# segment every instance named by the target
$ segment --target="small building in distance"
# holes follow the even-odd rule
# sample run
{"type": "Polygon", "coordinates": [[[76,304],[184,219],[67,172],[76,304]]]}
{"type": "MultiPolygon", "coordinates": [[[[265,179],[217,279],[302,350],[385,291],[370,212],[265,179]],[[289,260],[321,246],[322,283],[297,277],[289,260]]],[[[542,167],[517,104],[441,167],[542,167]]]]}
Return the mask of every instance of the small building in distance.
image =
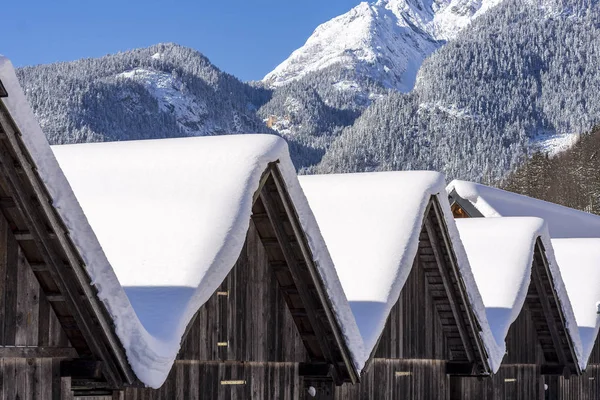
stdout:
{"type": "Polygon", "coordinates": [[[533,399],[544,400],[546,392],[544,376],[569,376],[581,374],[578,359],[582,352],[574,315],[558,267],[551,250],[552,246],[544,220],[533,217],[485,218],[459,219],[456,223],[486,309],[487,318],[498,345],[504,347],[506,352],[500,368],[491,379],[453,378],[452,390],[456,392],[456,398],[490,400],[513,399],[526,400],[533,399]]]}
{"type": "Polygon", "coordinates": [[[381,172],[373,173],[309,176],[301,176],[300,181],[326,242],[365,343],[364,366],[360,384],[342,386],[336,395],[336,399],[451,399],[451,375],[488,375],[492,368],[487,362],[499,362],[503,354],[497,349],[484,315],[485,311],[462,249],[453,247],[453,239],[458,236],[444,193],[444,177],[434,172],[381,172]]]}

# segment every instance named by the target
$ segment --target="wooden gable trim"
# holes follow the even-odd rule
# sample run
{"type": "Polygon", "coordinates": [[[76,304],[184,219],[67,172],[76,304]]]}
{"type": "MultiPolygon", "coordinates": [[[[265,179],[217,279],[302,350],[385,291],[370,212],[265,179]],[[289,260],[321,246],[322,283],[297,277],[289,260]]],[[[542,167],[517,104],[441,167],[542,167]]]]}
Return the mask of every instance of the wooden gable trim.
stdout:
{"type": "MultiPolygon", "coordinates": [[[[104,374],[109,386],[116,387],[136,382],[136,378],[129,365],[123,349],[114,331],[111,319],[103,304],[99,299],[77,251],[68,234],[68,230],[52,205],[52,200],[41,179],[18,129],[4,104],[0,101],[0,169],[15,206],[25,224],[29,236],[20,238],[24,240],[32,240],[43,259],[47,271],[46,278],[50,277],[55,287],[59,288],[60,293],[87,345],[76,346],[78,353],[84,356],[89,353],[101,360],[104,367],[104,374]]],[[[47,296],[53,296],[58,294],[50,291],[46,281],[39,278],[40,270],[34,271],[41,288],[47,296]]],[[[40,264],[35,260],[27,260],[34,264],[40,264]]],[[[57,311],[54,301],[51,306],[57,311]]]]}
{"type": "MultiPolygon", "coordinates": [[[[330,377],[339,385],[345,382],[357,383],[359,378],[346,343],[341,332],[341,328],[333,312],[333,308],[320,275],[317,271],[308,243],[284,181],[276,162],[270,164],[259,180],[259,186],[253,196],[253,213],[251,217],[262,242],[265,248],[278,248],[283,255],[284,261],[269,259],[269,267],[277,273],[288,270],[294,285],[280,286],[282,295],[308,352],[316,345],[322,351],[324,356],[312,354],[310,363],[300,363],[300,375],[319,379],[330,377]],[[295,257],[294,247],[299,247],[302,254],[301,261],[295,257]],[[292,307],[293,299],[300,299],[303,308],[292,307]],[[307,321],[311,332],[302,331],[299,327],[305,326],[307,321]],[[265,224],[270,227],[268,232],[263,228],[265,224]],[[284,225],[284,220],[287,225],[288,230],[284,225]],[[293,232],[290,236],[289,229],[293,232]]],[[[187,327],[181,342],[185,341],[196,318],[196,313],[187,327]]]]}
{"type": "MultiPolygon", "coordinates": [[[[301,226],[299,218],[288,191],[284,180],[276,163],[270,163],[268,172],[274,184],[274,191],[270,194],[265,183],[262,188],[259,196],[262,200],[279,242],[286,258],[288,265],[311,324],[315,330],[316,338],[325,354],[327,361],[332,364],[332,369],[334,380],[338,385],[348,381],[354,383],[359,382],[359,376],[354,366],[349,349],[343,336],[341,328],[334,314],[332,305],[323,281],[317,268],[305,234],[301,226]],[[291,253],[290,244],[284,237],[285,233],[280,217],[276,214],[272,203],[273,195],[276,191],[285,211],[285,217],[291,226],[294,236],[302,254],[305,268],[308,272],[308,276],[299,269],[297,264],[291,260],[291,253]],[[314,286],[316,297],[308,291],[303,282],[306,278],[314,286]],[[323,311],[324,315],[317,312],[318,307],[323,311]]],[[[265,182],[270,181],[268,176],[265,182]]],[[[294,319],[298,317],[293,315],[294,319]]]]}
{"type": "Polygon", "coordinates": [[[0,98],[3,98],[8,97],[8,94],[4,86],[4,85],[0,79],[0,98]]]}
{"type": "Polygon", "coordinates": [[[565,317],[561,306],[561,302],[556,290],[547,259],[544,246],[540,238],[538,238],[535,245],[534,264],[532,267],[532,282],[536,289],[541,306],[544,313],[546,322],[548,326],[557,356],[560,368],[556,369],[551,366],[542,366],[542,374],[560,374],[568,377],[572,373],[580,375],[581,371],[578,363],[571,336],[567,330],[565,317]],[[557,305],[552,307],[551,303],[557,305]]]}
{"type": "MultiPolygon", "coordinates": [[[[446,373],[452,375],[464,375],[468,376],[477,375],[487,375],[491,372],[488,362],[488,357],[480,334],[481,328],[472,310],[465,285],[460,272],[449,236],[443,212],[437,197],[432,195],[423,214],[421,230],[425,230],[430,241],[443,283],[451,305],[452,314],[456,322],[463,345],[469,362],[447,362],[446,373]],[[450,263],[448,264],[442,254],[442,245],[446,250],[450,263]],[[437,233],[435,227],[437,224],[441,233],[441,239],[437,233]]],[[[367,361],[363,371],[367,371],[372,365],[381,340],[380,336],[367,361]]]]}
{"type": "MultiPolygon", "coordinates": [[[[448,285],[446,290],[450,293],[454,292],[451,287],[450,273],[457,284],[457,293],[451,296],[451,301],[460,302],[453,307],[453,314],[459,326],[462,326],[461,337],[473,368],[469,375],[484,375],[489,374],[491,370],[488,364],[488,356],[480,334],[481,328],[472,308],[470,302],[466,285],[461,274],[451,240],[449,236],[447,224],[440,204],[437,196],[432,196],[430,200],[431,208],[440,228],[443,242],[448,254],[450,262],[450,272],[445,268],[447,276],[444,281],[444,286],[448,285]],[[464,314],[461,310],[461,304],[464,310],[464,314]]],[[[461,374],[466,370],[465,366],[456,365],[456,373],[461,374]]],[[[450,362],[448,373],[453,373],[452,368],[453,364],[450,362]]],[[[442,276],[446,275],[442,272],[442,276]]]]}

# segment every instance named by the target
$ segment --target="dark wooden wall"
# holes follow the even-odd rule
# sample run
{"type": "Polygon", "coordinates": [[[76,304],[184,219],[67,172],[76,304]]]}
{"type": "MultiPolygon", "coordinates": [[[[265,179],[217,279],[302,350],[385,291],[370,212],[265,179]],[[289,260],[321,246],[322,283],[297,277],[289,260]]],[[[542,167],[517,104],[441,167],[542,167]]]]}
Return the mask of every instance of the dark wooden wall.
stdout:
{"type": "Polygon", "coordinates": [[[595,400],[600,399],[600,341],[597,337],[594,347],[590,356],[589,362],[585,372],[580,376],[572,376],[568,379],[561,377],[552,377],[548,383],[553,388],[553,397],[547,400],[595,400]]]}
{"type": "Polygon", "coordinates": [[[449,378],[446,374],[446,362],[442,360],[409,360],[375,359],[366,374],[361,377],[361,383],[357,385],[345,384],[336,390],[336,400],[395,400],[400,399],[423,400],[449,400],[449,378]]]}
{"type": "Polygon", "coordinates": [[[297,363],[262,363],[230,364],[211,362],[188,362],[178,361],[173,369],[166,382],[159,390],[141,389],[129,389],[125,391],[124,398],[134,400],[171,400],[175,399],[222,400],[278,399],[285,400],[295,400],[300,399],[303,392],[297,363]]]}
{"type": "Polygon", "coordinates": [[[467,378],[451,377],[451,399],[474,400],[543,400],[545,391],[544,388],[544,380],[540,373],[540,366],[528,364],[521,364],[517,365],[511,365],[501,366],[498,372],[491,377],[481,378],[467,378]]]}
{"type": "MultiPolygon", "coordinates": [[[[446,373],[446,362],[451,356],[448,344],[447,332],[444,330],[438,309],[441,306],[439,300],[448,295],[443,291],[438,291],[435,285],[442,284],[437,265],[433,268],[427,268],[417,255],[397,303],[392,308],[375,352],[375,357],[362,375],[360,384],[355,385],[345,384],[336,391],[336,399],[363,400],[378,399],[382,400],[403,399],[445,399],[449,394],[449,379],[446,373]]],[[[431,255],[423,240],[418,254],[431,255]]]]}
{"type": "Polygon", "coordinates": [[[309,361],[304,344],[284,299],[273,271],[270,267],[264,247],[252,222],[243,250],[235,266],[213,296],[202,306],[190,328],[174,367],[165,384],[160,390],[142,389],[128,389],[125,393],[125,399],[288,399],[300,399],[304,392],[298,371],[299,363],[309,361]]]}
{"type": "Polygon", "coordinates": [[[492,378],[477,378],[471,377],[465,378],[453,377],[451,381],[452,399],[503,400],[539,400],[543,399],[544,392],[543,387],[544,379],[541,375],[540,367],[544,359],[544,355],[538,339],[531,312],[525,302],[520,314],[510,327],[506,341],[507,352],[502,362],[502,367],[492,378]]]}
{"type": "Polygon", "coordinates": [[[445,360],[450,357],[443,328],[436,308],[436,304],[429,287],[428,274],[422,266],[417,257],[407,280],[401,292],[399,300],[394,306],[391,311],[382,334],[374,358],[383,359],[430,359],[445,360]]]}
{"type": "Polygon", "coordinates": [[[60,359],[51,358],[52,351],[58,349],[68,354],[70,349],[70,344],[40,286],[11,231],[4,216],[0,212],[0,391],[2,399],[60,399],[60,359]],[[28,352],[35,353],[41,349],[49,354],[47,358],[24,357],[28,352]]]}

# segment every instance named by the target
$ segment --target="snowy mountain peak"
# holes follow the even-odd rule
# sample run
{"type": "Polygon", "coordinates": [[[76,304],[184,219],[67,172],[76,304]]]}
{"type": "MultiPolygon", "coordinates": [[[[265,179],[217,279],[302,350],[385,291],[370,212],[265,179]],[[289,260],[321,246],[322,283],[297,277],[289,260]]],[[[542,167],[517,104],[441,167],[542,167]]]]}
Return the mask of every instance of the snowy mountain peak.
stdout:
{"type": "MultiPolygon", "coordinates": [[[[264,78],[265,82],[274,88],[302,78],[312,72],[321,71],[334,66],[357,72],[357,80],[364,79],[374,80],[384,87],[406,92],[412,90],[418,69],[425,58],[448,40],[454,38],[456,34],[478,16],[502,0],[379,0],[374,3],[361,3],[346,13],[319,26],[305,44],[264,78]]],[[[353,83],[360,87],[362,82],[353,83]]]]}

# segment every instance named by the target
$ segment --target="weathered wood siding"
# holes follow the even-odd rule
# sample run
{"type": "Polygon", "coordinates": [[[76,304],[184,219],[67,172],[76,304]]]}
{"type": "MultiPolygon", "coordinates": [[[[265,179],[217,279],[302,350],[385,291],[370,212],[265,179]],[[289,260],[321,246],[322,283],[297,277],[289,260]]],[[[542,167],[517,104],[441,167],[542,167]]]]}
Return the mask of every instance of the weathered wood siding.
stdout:
{"type": "Polygon", "coordinates": [[[273,271],[269,266],[265,250],[252,223],[251,224],[243,250],[235,266],[213,296],[200,309],[182,346],[178,359],[212,361],[217,360],[299,362],[308,361],[304,345],[284,299],[273,271]]]}
{"type": "Polygon", "coordinates": [[[552,388],[556,387],[555,395],[547,400],[595,400],[600,399],[600,342],[597,338],[594,347],[592,351],[586,371],[580,376],[572,376],[568,379],[561,377],[553,377],[548,382],[552,388]]]}
{"type": "Polygon", "coordinates": [[[55,347],[65,348],[70,346],[69,342],[24,256],[21,248],[16,241],[4,216],[0,212],[0,350],[4,356],[0,356],[0,391],[3,399],[49,399],[60,399],[60,359],[44,358],[19,358],[14,355],[19,353],[15,347],[26,347],[31,348],[42,347],[46,348],[55,347]],[[6,356],[9,351],[13,353],[10,357],[6,356]]]}
{"type": "Polygon", "coordinates": [[[395,304],[390,313],[378,345],[375,355],[375,359],[429,359],[446,360],[450,356],[445,335],[436,307],[436,303],[430,292],[428,278],[435,279],[433,276],[429,277],[417,257],[407,280],[400,294],[399,301],[395,304]]]}
{"type": "Polygon", "coordinates": [[[303,342],[280,290],[273,271],[269,266],[267,255],[255,228],[251,222],[243,250],[236,264],[212,297],[200,309],[188,332],[175,365],[165,384],[159,390],[145,389],[127,389],[124,399],[279,399],[292,400],[301,398],[302,382],[298,372],[298,363],[309,361],[303,342]]]}
{"type": "Polygon", "coordinates": [[[400,399],[423,400],[449,400],[449,378],[446,374],[446,362],[442,360],[411,360],[375,359],[366,374],[361,377],[361,383],[357,385],[345,384],[336,390],[336,400],[392,400],[400,399]]]}
{"type": "Polygon", "coordinates": [[[483,378],[467,378],[451,377],[451,399],[472,400],[543,400],[545,392],[544,387],[544,380],[540,373],[540,367],[535,365],[522,364],[520,365],[513,365],[501,366],[498,372],[491,377],[483,378]]]}
{"type": "MultiPolygon", "coordinates": [[[[449,381],[445,371],[446,361],[450,356],[447,340],[437,309],[438,305],[430,286],[430,280],[441,279],[436,273],[425,269],[417,256],[414,262],[412,269],[402,290],[398,301],[392,308],[382,334],[373,360],[361,377],[361,383],[356,385],[345,384],[336,391],[336,400],[359,400],[376,399],[381,400],[404,399],[446,399],[449,393],[449,381]]],[[[443,292],[437,296],[445,296],[443,292]]]]}
{"type": "Polygon", "coordinates": [[[506,341],[507,352],[503,360],[503,364],[499,371],[492,378],[453,377],[451,383],[452,399],[503,400],[530,400],[543,399],[544,391],[544,379],[541,375],[540,367],[544,359],[543,351],[539,342],[530,310],[525,303],[520,314],[510,327],[506,341]]]}
{"type": "Polygon", "coordinates": [[[0,212],[0,346],[32,346],[55,347],[69,347],[69,342],[59,322],[40,288],[39,284],[12,233],[4,216],[0,212]]]}
{"type": "Polygon", "coordinates": [[[301,399],[302,388],[297,363],[256,363],[236,364],[177,361],[165,384],[159,390],[145,389],[126,389],[124,399],[149,400],[195,399],[202,400],[229,400],[270,399],[293,400],[301,399]]]}

